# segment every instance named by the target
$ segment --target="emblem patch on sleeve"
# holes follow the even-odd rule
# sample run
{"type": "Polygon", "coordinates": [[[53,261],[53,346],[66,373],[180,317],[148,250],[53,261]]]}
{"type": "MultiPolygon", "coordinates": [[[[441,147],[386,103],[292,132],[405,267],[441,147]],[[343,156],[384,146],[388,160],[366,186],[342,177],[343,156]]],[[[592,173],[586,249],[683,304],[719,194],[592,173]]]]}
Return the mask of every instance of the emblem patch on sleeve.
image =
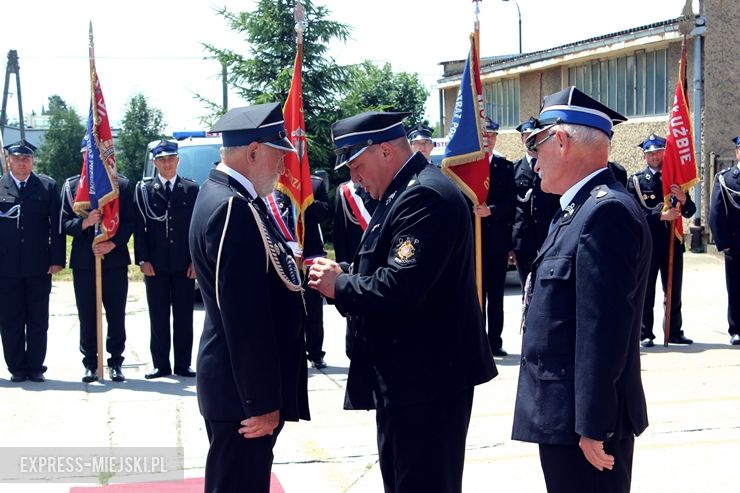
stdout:
{"type": "Polygon", "coordinates": [[[394,262],[403,267],[414,265],[416,263],[420,246],[420,241],[411,235],[405,235],[398,238],[394,250],[394,262]]]}

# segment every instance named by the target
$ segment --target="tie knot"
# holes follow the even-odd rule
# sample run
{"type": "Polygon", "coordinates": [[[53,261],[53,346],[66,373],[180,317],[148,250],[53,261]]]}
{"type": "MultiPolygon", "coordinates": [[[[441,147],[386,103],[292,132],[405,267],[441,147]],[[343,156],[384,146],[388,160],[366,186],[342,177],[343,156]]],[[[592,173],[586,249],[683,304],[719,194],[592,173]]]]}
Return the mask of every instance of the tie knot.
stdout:
{"type": "Polygon", "coordinates": [[[21,190],[25,189],[26,183],[25,181],[21,181],[20,184],[20,190],[21,190]]]}

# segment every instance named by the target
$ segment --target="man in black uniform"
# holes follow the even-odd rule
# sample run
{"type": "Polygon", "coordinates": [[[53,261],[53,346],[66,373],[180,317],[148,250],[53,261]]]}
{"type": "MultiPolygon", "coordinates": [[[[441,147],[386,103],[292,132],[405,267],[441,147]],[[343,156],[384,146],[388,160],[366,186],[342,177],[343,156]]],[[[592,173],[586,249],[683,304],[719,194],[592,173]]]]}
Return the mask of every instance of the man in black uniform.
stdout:
{"type": "Polygon", "coordinates": [[[177,143],[163,140],[151,150],[154,164],[158,172],[157,176],[137,183],[134,198],[137,207],[135,235],[135,260],[144,276],[149,313],[151,334],[150,347],[154,369],[144,377],[150,379],[171,375],[173,370],[169,359],[171,336],[174,348],[174,373],[179,376],[194,377],[195,373],[190,366],[193,340],[193,320],[195,271],[192,266],[188,244],[188,232],[193,209],[198,191],[197,182],[176,175],[179,160],[177,143]],[[172,311],[172,337],[170,330],[170,307],[172,311]]]}
{"type": "Polygon", "coordinates": [[[431,153],[434,147],[434,144],[432,138],[433,131],[430,129],[420,124],[407,135],[413,152],[421,152],[429,162],[431,159],[431,153]]]}
{"type": "Polygon", "coordinates": [[[284,171],[283,155],[294,150],[287,138],[278,102],[231,109],[210,130],[222,133],[221,161],[201,188],[194,208],[189,235],[192,260],[202,293],[206,314],[197,360],[198,401],[210,443],[206,465],[205,492],[268,493],[274,445],[284,422],[308,418],[307,371],[303,325],[304,313],[299,272],[289,248],[267,215],[266,206],[260,198],[271,194],[279,175],[284,171]]]}
{"type": "Polygon", "coordinates": [[[354,338],[345,402],[347,409],[376,409],[380,466],[386,492],[407,493],[429,491],[460,492],[467,430],[471,412],[474,386],[492,379],[497,373],[483,330],[475,283],[470,211],[459,189],[420,153],[412,153],[401,121],[408,113],[367,112],[336,122],[332,127],[338,166],[348,165],[352,179],[380,201],[351,266],[319,258],[310,269],[308,285],[334,301],[339,312],[349,316],[354,338]]]}
{"type": "MultiPolygon", "coordinates": [[[[653,309],[657,279],[659,271],[664,294],[663,298],[665,307],[668,270],[668,257],[671,238],[671,220],[681,220],[681,216],[689,218],[696,212],[696,207],[689,194],[684,192],[676,183],[670,186],[673,203],[673,207],[663,212],[664,195],[661,174],[665,144],[665,139],[652,134],[640,144],[648,167],[630,176],[627,189],[631,192],[641,206],[649,225],[652,237],[652,250],[648,284],[642,320],[641,345],[646,348],[652,347],[655,336],[653,332],[654,316],[653,309]],[[680,209],[676,206],[679,201],[681,205],[680,209]]],[[[674,237],[675,247],[674,251],[669,343],[690,345],[693,341],[685,336],[682,329],[681,298],[684,244],[674,237]]]]}
{"type": "MultiPolygon", "coordinates": [[[[516,209],[512,233],[512,246],[523,291],[525,286],[527,277],[531,269],[531,265],[546,237],[553,216],[559,208],[558,196],[541,190],[541,179],[534,169],[536,158],[531,152],[527,151],[524,157],[514,163],[514,178],[516,190],[516,209]]],[[[517,128],[523,144],[536,126],[536,121],[533,117],[520,124],[517,128]]]]}
{"type": "Polygon", "coordinates": [[[724,252],[726,283],[728,298],[728,329],[731,345],[740,345],[740,257],[738,253],[740,249],[740,136],[733,138],[736,148],[736,158],[738,162],[735,166],[719,172],[715,177],[711,196],[709,224],[718,250],[724,252]]]}
{"type": "Polygon", "coordinates": [[[634,440],[647,426],[647,411],[640,373],[639,335],[642,305],[646,288],[651,236],[643,215],[626,190],[607,168],[612,126],[627,119],[572,87],[546,97],[536,130],[529,138],[528,147],[537,154],[536,171],[542,176],[542,189],[561,196],[559,212],[551,221],[552,229],[534,262],[526,293],[521,360],[512,438],[537,444],[548,493],[579,493],[628,492],[630,488],[634,440]]]}
{"type": "Polygon", "coordinates": [[[79,175],[66,179],[62,196],[62,231],[73,238],[70,257],[70,267],[73,272],[73,283],[80,324],[80,350],[84,356],[82,361],[85,371],[81,381],[89,383],[97,380],[97,325],[95,256],[102,256],[102,298],[107,324],[106,349],[111,357],[107,360],[111,381],[120,382],[126,380],[121,368],[126,337],[125,328],[125,312],[128,284],[128,266],[131,262],[128,247],[128,242],[134,230],[134,212],[129,180],[119,173],[117,179],[119,191],[119,224],[116,234],[108,240],[93,245],[96,226],[103,218],[99,209],[89,211],[79,216],[72,210],[79,183],[79,175]]]}
{"type": "Polygon", "coordinates": [[[60,204],[58,188],[55,181],[47,176],[33,172],[35,147],[24,140],[5,146],[7,153],[8,170],[0,179],[0,293],[0,334],[2,338],[4,357],[13,382],[22,382],[28,379],[34,382],[45,382],[44,373],[47,368],[43,365],[46,353],[49,318],[49,299],[51,288],[51,275],[61,270],[65,263],[66,245],[59,229],[59,212],[60,204]]]}
{"type": "MultiPolygon", "coordinates": [[[[502,347],[502,336],[504,317],[504,292],[509,253],[511,249],[511,237],[516,195],[513,164],[501,156],[493,153],[490,162],[490,176],[488,193],[486,203],[473,207],[474,214],[481,217],[483,281],[483,295],[484,313],[487,313],[489,345],[494,356],[502,357],[508,355],[502,347]]],[[[487,125],[490,147],[493,151],[495,146],[499,127],[497,123],[487,119],[487,125]]]]}

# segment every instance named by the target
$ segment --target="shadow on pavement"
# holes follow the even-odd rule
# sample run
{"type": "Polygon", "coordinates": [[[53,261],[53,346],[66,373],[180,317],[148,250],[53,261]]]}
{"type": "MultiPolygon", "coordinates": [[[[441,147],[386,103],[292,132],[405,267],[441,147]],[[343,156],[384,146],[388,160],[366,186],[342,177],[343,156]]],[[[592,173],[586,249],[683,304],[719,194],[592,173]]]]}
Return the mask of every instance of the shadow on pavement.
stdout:
{"type": "Polygon", "coordinates": [[[699,353],[711,350],[725,350],[732,346],[728,344],[707,343],[695,342],[689,345],[670,344],[666,347],[656,339],[654,348],[641,348],[641,354],[676,352],[690,354],[699,353]]]}
{"type": "Polygon", "coordinates": [[[8,380],[0,380],[0,388],[10,388],[19,387],[27,391],[35,392],[52,391],[76,391],[94,394],[117,390],[126,390],[136,392],[152,392],[160,394],[183,396],[196,396],[194,378],[177,377],[171,378],[167,377],[156,381],[133,379],[128,379],[124,382],[113,382],[109,380],[87,384],[80,381],[69,381],[48,379],[43,383],[29,382],[15,383],[8,380]]]}

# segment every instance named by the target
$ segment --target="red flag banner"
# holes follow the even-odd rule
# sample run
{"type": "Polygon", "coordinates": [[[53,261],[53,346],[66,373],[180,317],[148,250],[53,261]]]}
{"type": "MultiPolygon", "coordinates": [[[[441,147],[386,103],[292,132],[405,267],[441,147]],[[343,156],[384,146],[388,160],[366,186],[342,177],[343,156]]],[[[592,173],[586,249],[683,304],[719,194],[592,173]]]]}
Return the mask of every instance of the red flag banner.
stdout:
{"type": "MultiPolygon", "coordinates": [[[[698,182],[693,133],[688,103],[686,99],[686,48],[684,39],[679,66],[679,74],[669,120],[665,151],[663,160],[662,173],[663,192],[665,198],[664,211],[671,207],[670,188],[671,184],[678,184],[684,192],[688,191],[698,182]]],[[[680,241],[683,241],[683,222],[679,218],[676,222],[676,234],[680,241]]]]}
{"type": "Polygon", "coordinates": [[[85,217],[90,210],[102,209],[103,213],[102,221],[97,227],[93,244],[108,240],[116,234],[119,224],[119,194],[112,134],[101,87],[96,71],[92,33],[92,26],[90,26],[90,45],[89,49],[90,61],[91,100],[86,132],[83,142],[83,164],[72,210],[85,217]]]}
{"type": "Polygon", "coordinates": [[[284,159],[285,171],[279,178],[277,188],[290,198],[296,210],[296,237],[298,244],[302,249],[304,240],[304,222],[305,210],[313,201],[313,192],[311,180],[303,108],[302,88],[301,84],[302,60],[302,44],[299,42],[296,57],[290,90],[283,110],[286,130],[289,138],[298,153],[286,153],[284,159]]]}
{"type": "Polygon", "coordinates": [[[477,53],[473,35],[471,35],[471,48],[465,65],[448,136],[448,142],[442,162],[442,171],[476,204],[484,203],[487,197],[489,176],[489,156],[488,137],[485,130],[484,115],[484,101],[477,53]]]}

